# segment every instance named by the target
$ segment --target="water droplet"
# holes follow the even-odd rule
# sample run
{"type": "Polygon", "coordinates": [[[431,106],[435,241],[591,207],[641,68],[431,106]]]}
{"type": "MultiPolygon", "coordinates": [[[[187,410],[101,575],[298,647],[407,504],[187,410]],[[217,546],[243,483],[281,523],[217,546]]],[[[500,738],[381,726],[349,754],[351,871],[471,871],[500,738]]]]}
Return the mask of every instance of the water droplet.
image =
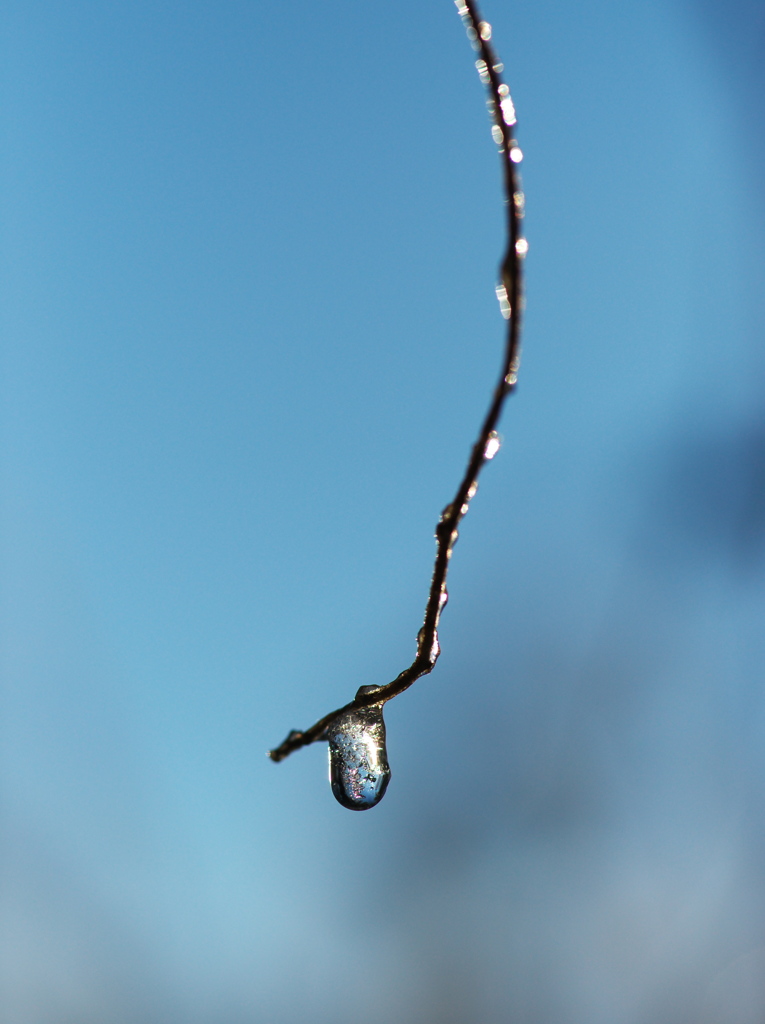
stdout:
{"type": "Polygon", "coordinates": [[[518,256],[524,257],[528,252],[529,247],[528,242],[525,238],[519,238],[515,245],[515,249],[518,256]]]}
{"type": "Polygon", "coordinates": [[[517,376],[519,368],[520,358],[520,353],[516,353],[516,355],[513,359],[509,368],[508,372],[505,377],[505,383],[509,386],[515,386],[517,382],[517,376]]]}
{"type": "MultiPolygon", "coordinates": [[[[497,124],[492,126],[491,132],[494,142],[498,145],[502,144],[504,138],[502,130],[497,124]]],[[[512,152],[511,157],[512,159],[512,152]]]]}
{"type": "Polygon", "coordinates": [[[482,58],[474,62],[481,81],[485,85],[490,84],[490,77],[487,64],[482,58]]]}
{"type": "Polygon", "coordinates": [[[433,641],[429,657],[431,665],[435,665],[436,662],[440,654],[440,646],[439,641],[437,635],[435,635],[433,641]]]}
{"type": "Polygon", "coordinates": [[[514,144],[510,150],[509,155],[512,162],[516,163],[520,163],[523,159],[523,154],[521,148],[514,144]]]}
{"type": "Polygon", "coordinates": [[[489,23],[484,21],[479,24],[479,31],[481,39],[485,41],[490,41],[492,36],[492,28],[489,23]]]}
{"type": "Polygon", "coordinates": [[[493,459],[499,450],[501,445],[500,437],[496,431],[491,431],[487,440],[484,452],[484,457],[487,461],[493,459]]]}
{"type": "Polygon", "coordinates": [[[515,124],[517,120],[516,114],[513,102],[510,96],[508,95],[501,100],[501,107],[503,119],[508,126],[511,126],[515,124]]]}
{"type": "MultiPolygon", "coordinates": [[[[390,777],[385,741],[385,727],[382,710],[383,706],[379,704],[349,711],[335,719],[328,729],[330,782],[334,796],[344,807],[354,810],[363,810],[375,806],[384,796],[390,777]]],[[[377,687],[361,687],[359,695],[363,692],[377,687]]]]}
{"type": "Polygon", "coordinates": [[[509,302],[507,290],[505,285],[502,283],[497,285],[495,290],[500,307],[501,314],[505,320],[510,318],[512,311],[511,306],[509,302]]]}

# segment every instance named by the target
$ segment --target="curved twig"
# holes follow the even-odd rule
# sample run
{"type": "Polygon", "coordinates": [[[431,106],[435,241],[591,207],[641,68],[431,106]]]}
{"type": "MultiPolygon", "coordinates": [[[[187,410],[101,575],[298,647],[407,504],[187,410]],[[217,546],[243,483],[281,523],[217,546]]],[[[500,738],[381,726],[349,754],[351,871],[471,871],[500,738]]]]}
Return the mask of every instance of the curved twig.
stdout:
{"type": "Polygon", "coordinates": [[[528,247],[521,231],[524,203],[518,166],[523,157],[515,139],[516,116],[509,92],[500,77],[503,67],[498,61],[491,43],[491,26],[481,19],[474,0],[455,0],[473,48],[480,55],[475,65],[489,93],[488,107],[493,123],[492,134],[498,145],[503,169],[505,198],[507,209],[507,248],[500,267],[500,281],[497,292],[502,312],[507,321],[506,347],[499,379],[465,472],[454,499],[443,511],[436,529],[437,552],[423,624],[418,634],[416,658],[394,681],[379,687],[362,687],[353,701],[325,716],[305,731],[292,731],[280,745],[267,753],[272,760],[280,761],[299,748],[324,738],[328,727],[336,717],[350,710],[384,703],[403,692],[422,676],[431,672],[439,656],[438,625],[441,612],[448,599],[446,581],[450,557],[458,535],[458,527],[477,488],[478,477],[485,462],[492,458],[499,446],[496,429],[506,398],[516,385],[520,351],[520,316],[522,301],[522,262],[528,247]]]}

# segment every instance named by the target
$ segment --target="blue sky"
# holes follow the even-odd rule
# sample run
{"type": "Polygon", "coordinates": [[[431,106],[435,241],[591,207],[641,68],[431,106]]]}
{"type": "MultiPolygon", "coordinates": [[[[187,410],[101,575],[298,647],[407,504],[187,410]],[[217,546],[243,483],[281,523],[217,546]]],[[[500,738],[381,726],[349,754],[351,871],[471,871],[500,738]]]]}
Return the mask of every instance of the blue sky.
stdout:
{"type": "Polygon", "coordinates": [[[455,490],[499,366],[503,327],[493,290],[503,242],[499,172],[473,56],[451,3],[319,6],[288,0],[276,12],[245,3],[40,3],[9,3],[4,18],[2,447],[4,908],[2,999],[9,1024],[332,1020],[409,1021],[625,1022],[698,1019],[728,1001],[761,955],[762,637],[762,205],[757,12],[740,8],[752,37],[735,34],[713,5],[588,2],[484,5],[518,110],[527,197],[528,306],[520,387],[502,418],[503,450],[486,470],[455,550],[438,669],[387,708],[392,781],[383,804],[365,815],[348,814],[331,798],[321,744],[273,766],[263,752],[370,684],[387,682],[410,662],[426,598],[437,515],[455,490]]]}

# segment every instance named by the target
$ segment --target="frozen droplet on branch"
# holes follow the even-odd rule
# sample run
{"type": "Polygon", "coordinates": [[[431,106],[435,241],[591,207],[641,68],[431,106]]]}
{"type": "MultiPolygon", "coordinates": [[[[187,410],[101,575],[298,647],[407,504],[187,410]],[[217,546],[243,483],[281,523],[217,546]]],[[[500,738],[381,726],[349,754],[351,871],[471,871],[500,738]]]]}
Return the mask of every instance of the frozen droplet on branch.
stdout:
{"type": "MultiPolygon", "coordinates": [[[[355,810],[363,810],[375,806],[382,798],[387,788],[390,776],[385,740],[385,727],[381,703],[364,708],[353,709],[335,719],[328,729],[330,781],[334,796],[344,807],[355,810]]],[[[377,687],[361,687],[358,696],[377,687]]]]}
{"type": "Polygon", "coordinates": [[[501,446],[501,440],[498,433],[492,430],[487,439],[484,451],[484,459],[488,461],[494,458],[501,446]]]}
{"type": "Polygon", "coordinates": [[[490,76],[486,62],[482,59],[480,59],[475,62],[475,66],[478,72],[480,80],[484,85],[488,85],[491,81],[490,76]]]}
{"type": "Polygon", "coordinates": [[[501,283],[494,288],[499,302],[501,314],[505,320],[509,319],[512,313],[512,309],[509,301],[507,289],[504,283],[501,283]]]}

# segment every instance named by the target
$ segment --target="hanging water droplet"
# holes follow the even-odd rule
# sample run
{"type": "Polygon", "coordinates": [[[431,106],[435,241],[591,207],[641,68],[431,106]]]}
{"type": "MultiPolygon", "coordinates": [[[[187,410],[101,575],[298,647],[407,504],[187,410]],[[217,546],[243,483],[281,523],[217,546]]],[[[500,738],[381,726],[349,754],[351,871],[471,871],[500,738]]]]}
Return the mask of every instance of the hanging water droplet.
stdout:
{"type": "MultiPolygon", "coordinates": [[[[375,806],[382,798],[387,788],[390,777],[385,741],[385,727],[381,704],[369,707],[351,710],[336,719],[328,728],[330,781],[334,796],[344,807],[355,810],[363,810],[375,806]]],[[[377,687],[361,687],[358,696],[377,687]]]]}

